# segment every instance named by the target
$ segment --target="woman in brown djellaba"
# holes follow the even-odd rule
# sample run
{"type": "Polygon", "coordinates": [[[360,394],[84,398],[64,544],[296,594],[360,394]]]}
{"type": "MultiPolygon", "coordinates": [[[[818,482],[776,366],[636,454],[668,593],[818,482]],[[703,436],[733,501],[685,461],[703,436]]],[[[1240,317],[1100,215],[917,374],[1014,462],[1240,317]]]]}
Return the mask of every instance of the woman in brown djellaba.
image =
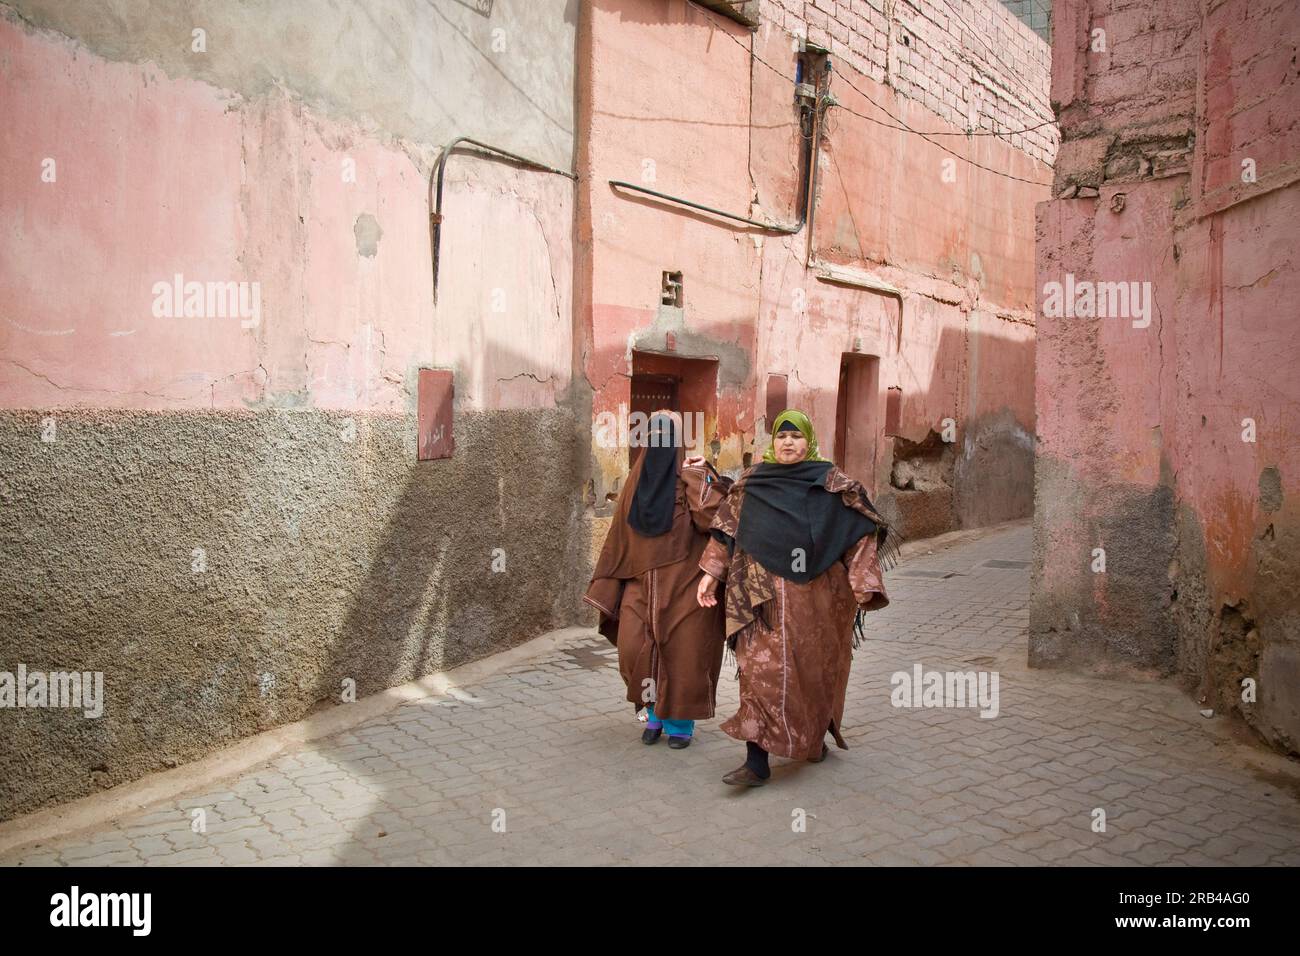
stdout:
{"type": "Polygon", "coordinates": [[[654,745],[666,729],[671,749],[682,749],[690,744],[695,720],[713,717],[724,643],[722,609],[700,605],[696,598],[700,556],[709,541],[709,527],[730,483],[699,458],[685,459],[678,424],[669,414],[657,413],[650,419],[647,444],[631,468],[584,601],[600,611],[600,632],[615,643],[628,701],[649,711],[641,742],[654,745]]]}
{"type": "Polygon", "coordinates": [[[747,745],[747,761],[722,779],[730,785],[762,786],[770,776],[768,754],[820,763],[828,755],[827,732],[841,749],[848,749],[840,731],[852,653],[862,637],[862,613],[887,607],[880,556],[896,552],[896,536],[872,506],[862,485],[820,456],[812,424],[800,411],[786,410],[773,423],[772,443],[761,462],[738,478],[712,523],[713,538],[701,557],[697,599],[703,607],[717,607],[717,582],[726,581],[724,604],[728,646],[734,651],[739,669],[740,707],[721,729],[747,745]]]}

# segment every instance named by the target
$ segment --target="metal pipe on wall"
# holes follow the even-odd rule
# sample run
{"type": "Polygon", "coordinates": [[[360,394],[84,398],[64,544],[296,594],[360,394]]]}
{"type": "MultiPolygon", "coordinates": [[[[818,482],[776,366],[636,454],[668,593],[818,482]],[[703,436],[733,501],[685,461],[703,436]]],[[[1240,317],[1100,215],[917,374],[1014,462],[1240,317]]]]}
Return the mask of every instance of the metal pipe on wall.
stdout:
{"type": "MultiPolygon", "coordinates": [[[[801,115],[801,134],[804,163],[800,186],[798,221],[792,225],[763,222],[721,210],[717,208],[620,180],[608,180],[610,186],[632,190],[772,232],[783,234],[797,234],[811,219],[811,210],[815,203],[816,150],[820,138],[822,97],[820,91],[813,93],[813,106],[802,106],[804,115],[812,114],[813,130],[811,136],[803,135],[801,115]]],[[[824,55],[830,52],[809,43],[807,48],[812,52],[824,55]]],[[[796,87],[801,86],[803,61],[797,66],[796,87]]],[[[829,86],[830,62],[828,57],[825,68],[829,86]]],[[[807,245],[811,246],[811,233],[807,245]]]]}
{"type": "Polygon", "coordinates": [[[438,288],[440,253],[440,236],[442,220],[442,203],[445,168],[452,151],[460,144],[468,144],[494,155],[488,158],[502,157],[526,167],[560,175],[576,181],[577,175],[465,136],[458,136],[447,144],[442,150],[430,180],[430,219],[433,299],[436,306],[438,295],[438,288]]]}
{"type": "Polygon", "coordinates": [[[609,185],[632,190],[707,212],[712,214],[760,228],[767,231],[791,234],[798,232],[803,226],[802,216],[799,223],[792,226],[766,223],[723,211],[719,209],[620,180],[609,180],[609,185]]]}
{"type": "Polygon", "coordinates": [[[825,77],[824,85],[818,84],[813,112],[813,120],[815,125],[809,163],[805,179],[807,190],[807,208],[804,216],[808,225],[805,247],[806,252],[805,267],[808,268],[815,259],[814,242],[814,226],[816,206],[816,190],[820,143],[826,108],[836,103],[829,90],[832,73],[832,61],[828,54],[825,59],[824,70],[825,77]]]}

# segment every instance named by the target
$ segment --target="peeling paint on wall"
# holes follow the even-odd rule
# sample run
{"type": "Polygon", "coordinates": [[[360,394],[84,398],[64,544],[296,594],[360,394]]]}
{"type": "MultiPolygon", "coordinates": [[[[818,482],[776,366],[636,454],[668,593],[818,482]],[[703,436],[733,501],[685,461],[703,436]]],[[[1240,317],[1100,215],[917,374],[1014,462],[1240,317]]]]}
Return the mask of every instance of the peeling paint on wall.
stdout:
{"type": "Polygon", "coordinates": [[[1241,721],[1274,747],[1300,753],[1300,568],[1295,481],[1300,469],[1300,386],[1295,377],[1295,323],[1275,303],[1300,297],[1300,281],[1289,264],[1300,214],[1300,84],[1292,38],[1300,28],[1300,7],[1230,0],[1209,5],[1183,0],[1161,7],[1160,17],[1103,0],[1058,2],[1052,98],[1060,105],[1062,141],[1052,201],[1038,207],[1038,286],[1070,273],[1103,282],[1141,279],[1152,287],[1156,318],[1147,329],[1126,321],[1039,316],[1035,563],[1030,642],[1031,663],[1105,673],[1130,670],[1177,678],[1204,706],[1241,721]],[[1085,38],[1094,24],[1104,24],[1109,53],[1090,56],[1085,38]],[[1105,547],[1105,574],[1087,571],[1090,548],[1105,547]],[[1246,678],[1258,687],[1254,701],[1242,696],[1246,678]]]}
{"type": "Polygon", "coordinates": [[[377,254],[379,241],[382,237],[382,231],[376,219],[368,213],[362,213],[356,219],[353,230],[357,245],[357,253],[361,256],[372,258],[377,254]]]}

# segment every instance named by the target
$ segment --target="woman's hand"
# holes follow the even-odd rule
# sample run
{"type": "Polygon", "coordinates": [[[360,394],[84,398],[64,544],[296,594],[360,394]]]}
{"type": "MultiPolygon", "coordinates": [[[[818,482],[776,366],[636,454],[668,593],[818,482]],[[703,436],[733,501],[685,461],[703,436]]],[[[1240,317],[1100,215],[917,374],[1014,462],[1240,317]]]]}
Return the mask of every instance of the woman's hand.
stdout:
{"type": "Polygon", "coordinates": [[[713,607],[717,605],[716,589],[718,584],[717,579],[704,572],[697,588],[697,602],[702,607],[713,607]]]}
{"type": "Polygon", "coordinates": [[[706,460],[703,456],[690,456],[684,459],[684,467],[695,467],[704,464],[706,460]]]}

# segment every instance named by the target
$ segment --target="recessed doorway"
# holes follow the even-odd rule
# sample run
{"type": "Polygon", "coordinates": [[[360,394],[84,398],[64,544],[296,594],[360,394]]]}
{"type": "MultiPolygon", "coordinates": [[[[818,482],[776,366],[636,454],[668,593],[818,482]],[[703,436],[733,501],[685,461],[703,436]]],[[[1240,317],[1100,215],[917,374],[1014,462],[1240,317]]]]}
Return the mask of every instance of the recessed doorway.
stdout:
{"type": "Polygon", "coordinates": [[[854,353],[842,353],[838,386],[836,423],[833,459],[844,472],[861,482],[874,495],[878,433],[880,425],[879,357],[854,353]]]}

